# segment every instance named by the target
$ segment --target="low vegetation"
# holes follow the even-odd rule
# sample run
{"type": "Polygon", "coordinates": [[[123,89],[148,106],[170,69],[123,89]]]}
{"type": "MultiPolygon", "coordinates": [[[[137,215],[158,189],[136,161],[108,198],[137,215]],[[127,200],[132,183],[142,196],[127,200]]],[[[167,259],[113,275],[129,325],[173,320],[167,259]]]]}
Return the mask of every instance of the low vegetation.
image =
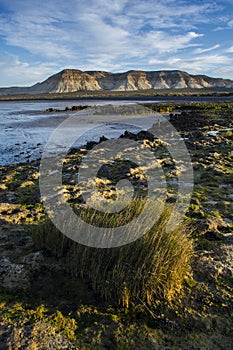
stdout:
{"type": "MultiPolygon", "coordinates": [[[[155,153],[162,165],[167,184],[166,210],[150,231],[136,241],[120,248],[102,249],[86,247],[72,241],[60,233],[48,219],[40,201],[39,184],[39,162],[0,167],[0,255],[0,349],[30,350],[69,349],[104,349],[129,350],[158,349],[223,350],[232,348],[233,320],[233,273],[232,265],[233,243],[232,183],[233,103],[177,103],[146,105],[153,110],[169,114],[176,108],[182,112],[179,117],[172,116],[170,120],[186,142],[194,167],[194,189],[192,199],[183,224],[170,234],[165,229],[170,210],[177,197],[177,172],[181,169],[175,168],[165,147],[156,140],[150,140],[142,135],[136,139],[155,153]],[[6,291],[4,283],[12,271],[21,271],[21,277],[27,278],[28,286],[20,291],[20,284],[6,291]],[[34,254],[38,254],[41,262],[33,268],[34,254]],[[27,275],[28,267],[33,267],[27,275]]],[[[63,166],[64,184],[69,204],[78,211],[83,202],[77,187],[72,181],[79,165],[79,160],[89,149],[71,150],[63,166]]],[[[96,215],[95,219],[101,226],[115,219],[96,215]]],[[[81,215],[91,222],[94,213],[82,211],[81,215]]],[[[140,209],[139,202],[130,208],[132,216],[140,209]]],[[[143,206],[143,198],[138,199],[143,206]]],[[[126,136],[134,137],[129,132],[126,136]]]]}

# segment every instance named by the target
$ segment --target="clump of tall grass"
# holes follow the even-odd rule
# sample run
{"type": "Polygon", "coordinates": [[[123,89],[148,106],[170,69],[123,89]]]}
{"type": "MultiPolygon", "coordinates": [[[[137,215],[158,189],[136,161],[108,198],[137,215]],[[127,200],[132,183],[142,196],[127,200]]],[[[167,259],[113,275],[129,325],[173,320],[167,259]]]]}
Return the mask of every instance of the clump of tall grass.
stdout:
{"type": "MultiPolygon", "coordinates": [[[[189,235],[187,226],[185,224],[170,232],[166,232],[166,226],[169,219],[171,210],[167,207],[163,212],[159,219],[147,233],[132,243],[116,248],[93,248],[79,244],[67,238],[58,231],[50,221],[39,226],[33,231],[34,242],[37,248],[47,248],[59,257],[64,256],[66,259],[68,269],[76,276],[80,276],[89,282],[94,290],[105,300],[115,300],[118,304],[128,307],[130,303],[135,303],[142,302],[150,306],[156,298],[163,298],[170,301],[174,299],[177,294],[181,290],[184,279],[189,270],[189,264],[192,253],[192,241],[189,235]]],[[[101,224],[106,227],[104,222],[101,224]]]]}

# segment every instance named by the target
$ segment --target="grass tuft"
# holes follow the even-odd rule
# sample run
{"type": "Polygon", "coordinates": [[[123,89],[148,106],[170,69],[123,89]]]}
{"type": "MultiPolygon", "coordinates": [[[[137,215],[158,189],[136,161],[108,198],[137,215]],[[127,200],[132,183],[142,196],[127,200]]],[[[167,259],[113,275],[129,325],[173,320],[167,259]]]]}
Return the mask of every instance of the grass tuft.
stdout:
{"type": "MultiPolygon", "coordinates": [[[[125,307],[138,302],[149,305],[151,305],[156,298],[162,298],[169,301],[174,301],[177,294],[181,291],[184,280],[189,271],[189,265],[193,248],[192,241],[189,235],[187,226],[177,227],[173,232],[166,232],[166,226],[169,219],[171,210],[167,207],[155,225],[144,235],[134,242],[127,245],[116,248],[94,248],[82,245],[70,240],[63,235],[55,228],[53,224],[49,221],[35,228],[33,235],[35,244],[37,248],[47,248],[58,257],[65,256],[69,271],[76,276],[80,276],[89,282],[94,290],[105,300],[112,300],[125,307]]],[[[106,222],[102,222],[103,227],[106,227],[106,222]]]]}

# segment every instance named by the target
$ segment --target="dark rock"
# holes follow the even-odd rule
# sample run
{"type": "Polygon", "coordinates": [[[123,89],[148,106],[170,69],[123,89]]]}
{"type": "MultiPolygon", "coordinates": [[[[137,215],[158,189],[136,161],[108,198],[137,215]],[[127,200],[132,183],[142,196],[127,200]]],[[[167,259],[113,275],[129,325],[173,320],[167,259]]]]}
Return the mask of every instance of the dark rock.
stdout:
{"type": "Polygon", "coordinates": [[[107,139],[104,135],[100,137],[99,142],[100,143],[108,140],[108,137],[107,139]]]}
{"type": "Polygon", "coordinates": [[[136,135],[137,134],[134,134],[126,130],[123,135],[120,136],[120,138],[124,138],[135,139],[136,135]]]}
{"type": "Polygon", "coordinates": [[[67,106],[64,110],[57,109],[53,108],[49,108],[44,111],[46,113],[55,113],[66,112],[70,112],[79,111],[87,108],[90,106],[84,105],[85,106],[77,105],[76,106],[72,106],[71,108],[67,106]]]}
{"type": "Polygon", "coordinates": [[[98,142],[90,141],[88,143],[87,141],[86,148],[86,149],[90,150],[91,149],[96,145],[98,144],[98,142]]]}

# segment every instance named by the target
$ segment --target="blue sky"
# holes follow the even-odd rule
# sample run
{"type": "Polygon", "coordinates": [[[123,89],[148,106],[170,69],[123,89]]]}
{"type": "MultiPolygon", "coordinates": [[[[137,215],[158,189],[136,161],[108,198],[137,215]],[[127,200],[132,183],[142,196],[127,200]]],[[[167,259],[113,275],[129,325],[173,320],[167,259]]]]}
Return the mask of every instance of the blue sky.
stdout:
{"type": "Polygon", "coordinates": [[[233,78],[233,0],[219,0],[213,1],[193,0],[130,0],[67,0],[0,0],[0,86],[25,85],[32,85],[65,68],[75,68],[83,70],[101,70],[119,72],[132,69],[151,70],[174,69],[185,70],[192,74],[205,74],[216,77],[233,78]]]}

